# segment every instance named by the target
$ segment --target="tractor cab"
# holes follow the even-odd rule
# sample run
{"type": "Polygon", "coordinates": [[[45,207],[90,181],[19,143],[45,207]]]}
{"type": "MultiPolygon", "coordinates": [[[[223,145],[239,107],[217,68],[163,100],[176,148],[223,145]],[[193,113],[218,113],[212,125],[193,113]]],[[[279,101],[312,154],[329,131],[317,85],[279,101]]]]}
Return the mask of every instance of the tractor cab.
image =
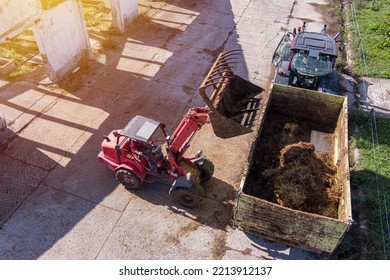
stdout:
{"type": "Polygon", "coordinates": [[[339,78],[335,66],[338,53],[336,42],[341,42],[336,40],[339,34],[334,37],[329,36],[325,25],[321,32],[307,32],[305,22],[302,28],[295,29],[291,32],[287,32],[282,38],[273,55],[272,63],[276,66],[275,83],[290,85],[315,90],[337,94],[339,78]]]}

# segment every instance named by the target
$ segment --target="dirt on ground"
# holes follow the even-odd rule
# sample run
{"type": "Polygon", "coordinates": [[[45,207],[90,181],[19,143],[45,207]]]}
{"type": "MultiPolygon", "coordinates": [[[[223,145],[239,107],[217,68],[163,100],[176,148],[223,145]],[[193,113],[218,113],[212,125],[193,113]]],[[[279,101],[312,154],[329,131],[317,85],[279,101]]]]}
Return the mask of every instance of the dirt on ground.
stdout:
{"type": "Polygon", "coordinates": [[[315,145],[309,141],[310,124],[304,121],[290,118],[280,115],[270,114],[261,135],[258,146],[255,153],[254,160],[248,180],[248,185],[244,191],[249,194],[289,208],[334,218],[338,218],[338,205],[340,194],[340,187],[336,177],[336,168],[332,162],[332,154],[315,151],[315,145]]]}

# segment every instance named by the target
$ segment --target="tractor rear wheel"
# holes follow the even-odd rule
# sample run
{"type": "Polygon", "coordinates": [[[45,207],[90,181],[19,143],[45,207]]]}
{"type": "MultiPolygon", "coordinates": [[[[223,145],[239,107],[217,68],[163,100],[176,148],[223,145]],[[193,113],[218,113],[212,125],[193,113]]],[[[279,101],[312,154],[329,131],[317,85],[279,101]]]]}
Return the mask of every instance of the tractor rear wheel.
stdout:
{"type": "Polygon", "coordinates": [[[116,178],[126,189],[131,190],[135,190],[140,188],[142,183],[140,179],[131,171],[126,169],[120,169],[116,171],[116,178]]]}
{"type": "Polygon", "coordinates": [[[175,189],[174,195],[176,200],[182,205],[189,208],[197,208],[200,202],[200,193],[194,182],[194,185],[190,188],[189,189],[185,188],[179,188],[175,189]]]}
{"type": "Polygon", "coordinates": [[[201,171],[201,175],[200,177],[201,183],[208,182],[206,181],[210,180],[213,175],[214,171],[214,167],[213,163],[209,160],[205,158],[204,159],[202,163],[203,164],[197,164],[198,169],[201,171]]]}

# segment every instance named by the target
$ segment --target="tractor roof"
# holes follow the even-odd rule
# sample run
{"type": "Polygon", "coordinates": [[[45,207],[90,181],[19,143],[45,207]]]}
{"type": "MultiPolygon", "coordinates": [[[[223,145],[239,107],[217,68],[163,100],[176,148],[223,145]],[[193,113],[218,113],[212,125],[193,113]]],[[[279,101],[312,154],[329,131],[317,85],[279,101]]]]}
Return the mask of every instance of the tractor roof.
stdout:
{"type": "Polygon", "coordinates": [[[332,37],[325,33],[320,33],[301,31],[303,32],[298,33],[291,47],[292,50],[308,50],[306,51],[313,50],[320,52],[318,53],[327,54],[333,56],[337,56],[337,49],[335,41],[332,37]]]}
{"type": "Polygon", "coordinates": [[[130,121],[126,126],[120,133],[120,135],[121,135],[134,139],[145,142],[147,142],[151,137],[157,129],[159,127],[160,123],[154,120],[141,116],[137,115],[132,119],[130,121]]]}

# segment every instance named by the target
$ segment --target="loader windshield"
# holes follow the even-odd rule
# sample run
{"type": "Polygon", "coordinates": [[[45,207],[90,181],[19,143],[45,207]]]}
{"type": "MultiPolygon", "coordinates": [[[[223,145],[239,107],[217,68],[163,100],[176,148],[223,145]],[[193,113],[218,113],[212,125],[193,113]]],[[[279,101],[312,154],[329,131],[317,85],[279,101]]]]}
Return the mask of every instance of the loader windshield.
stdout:
{"type": "Polygon", "coordinates": [[[328,74],[332,71],[332,58],[328,55],[324,55],[314,51],[299,51],[295,53],[291,63],[291,68],[297,71],[299,74],[311,76],[324,76],[328,74]]]}

